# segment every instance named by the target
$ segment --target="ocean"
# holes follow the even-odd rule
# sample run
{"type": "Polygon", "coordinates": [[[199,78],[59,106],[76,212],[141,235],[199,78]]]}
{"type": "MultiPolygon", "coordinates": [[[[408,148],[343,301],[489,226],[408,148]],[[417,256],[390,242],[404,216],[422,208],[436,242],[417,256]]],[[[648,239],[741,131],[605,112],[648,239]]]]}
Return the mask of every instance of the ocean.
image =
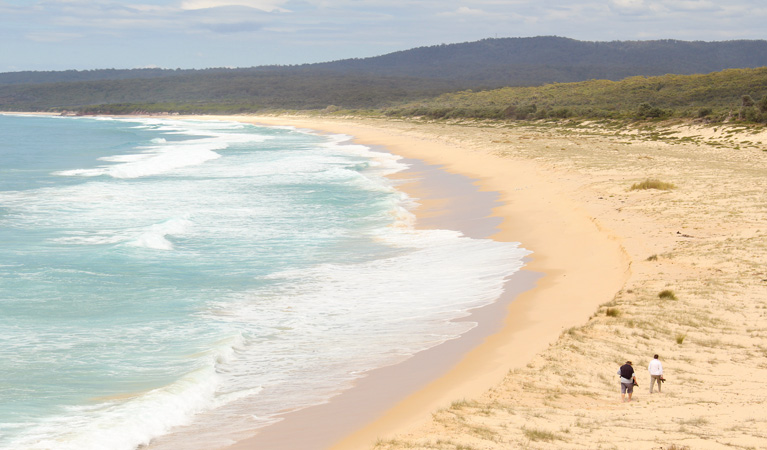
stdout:
{"type": "Polygon", "coordinates": [[[460,320],[470,310],[497,301],[509,276],[522,267],[526,251],[517,244],[465,237],[459,231],[414,229],[416,200],[399,191],[390,175],[408,168],[398,156],[352,143],[349,136],[325,135],[289,127],[262,127],[234,122],[131,118],[85,118],[0,114],[0,426],[0,450],[131,450],[151,442],[151,448],[215,448],[275,421],[279,412],[324,403],[370,369],[391,365],[464,333],[476,324],[460,320]]]}

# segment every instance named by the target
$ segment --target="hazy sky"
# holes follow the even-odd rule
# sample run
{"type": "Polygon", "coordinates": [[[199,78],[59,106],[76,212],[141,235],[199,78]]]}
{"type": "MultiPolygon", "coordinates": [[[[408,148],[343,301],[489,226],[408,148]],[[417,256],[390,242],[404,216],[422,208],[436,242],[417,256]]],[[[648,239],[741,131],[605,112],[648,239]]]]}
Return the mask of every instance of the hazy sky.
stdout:
{"type": "Polygon", "coordinates": [[[767,39],[767,2],[763,0],[610,0],[604,1],[526,0],[481,0],[469,2],[454,0],[104,0],[0,0],[0,71],[154,67],[173,68],[240,67],[270,64],[293,64],[372,56],[420,46],[471,41],[492,37],[524,37],[553,35],[596,41],[664,39],[698,40],[767,39]]]}

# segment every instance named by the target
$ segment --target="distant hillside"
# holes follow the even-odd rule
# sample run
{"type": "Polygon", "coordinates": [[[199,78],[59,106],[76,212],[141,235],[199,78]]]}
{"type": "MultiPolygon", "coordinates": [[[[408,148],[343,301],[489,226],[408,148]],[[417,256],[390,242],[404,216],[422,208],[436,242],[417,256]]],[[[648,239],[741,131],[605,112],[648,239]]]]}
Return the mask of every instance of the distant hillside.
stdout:
{"type": "Polygon", "coordinates": [[[594,80],[572,83],[557,83],[533,87],[510,87],[477,92],[467,91],[444,94],[433,99],[417,101],[386,110],[386,114],[404,116],[424,116],[432,118],[448,118],[534,119],[580,117],[589,118],[643,119],[678,117],[704,119],[719,121],[730,119],[763,122],[767,122],[767,67],[751,69],[732,69],[706,74],[684,75],[666,75],[654,77],[630,77],[620,81],[594,80]]]}
{"type": "Polygon", "coordinates": [[[226,113],[256,111],[266,109],[322,109],[334,104],[349,108],[371,108],[389,105],[420,98],[429,98],[443,93],[462,89],[468,86],[443,80],[433,80],[353,74],[334,74],[330,76],[297,73],[265,73],[245,74],[238,72],[211,72],[211,73],[148,78],[31,84],[0,85],[0,110],[23,111],[43,111],[86,110],[92,113],[129,113],[137,111],[156,112],[162,111],[192,113],[226,113]]]}
{"type": "Polygon", "coordinates": [[[381,108],[463,89],[486,89],[504,86],[532,86],[597,79],[618,80],[631,76],[708,73],[730,68],[749,68],[767,66],[767,41],[688,42],[676,40],[615,42],[585,42],[559,37],[486,39],[478,42],[423,47],[376,57],[296,66],[269,66],[235,69],[177,70],[152,69],[45,72],[20,72],[0,74],[0,109],[17,110],[81,109],[87,106],[99,105],[104,113],[117,108],[108,106],[120,104],[121,110],[165,108],[187,112],[237,112],[262,109],[316,109],[334,105],[345,108],[381,108]]]}
{"type": "Polygon", "coordinates": [[[46,83],[89,81],[112,80],[117,80],[147,78],[154,78],[179,75],[192,73],[198,71],[190,70],[143,69],[101,69],[97,70],[86,70],[80,71],[76,70],[56,71],[28,71],[0,73],[0,85],[38,84],[46,83]]]}
{"type": "Polygon", "coordinates": [[[476,42],[417,48],[372,58],[346,60],[313,65],[335,71],[457,80],[497,86],[532,86],[555,82],[571,82],[598,79],[617,80],[636,75],[651,76],[655,75],[708,73],[731,68],[750,68],[767,66],[767,40],[745,40],[718,42],[692,42],[673,40],[638,41],[588,42],[559,37],[486,39],[476,42]]]}

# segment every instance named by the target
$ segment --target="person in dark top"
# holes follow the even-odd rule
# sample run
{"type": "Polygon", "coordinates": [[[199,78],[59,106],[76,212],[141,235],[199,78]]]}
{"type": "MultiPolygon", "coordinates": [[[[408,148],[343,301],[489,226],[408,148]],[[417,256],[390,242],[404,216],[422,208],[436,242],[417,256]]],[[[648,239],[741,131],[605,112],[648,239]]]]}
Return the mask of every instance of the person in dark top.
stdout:
{"type": "Polygon", "coordinates": [[[623,402],[627,401],[626,400],[626,395],[628,392],[628,399],[629,403],[632,399],[634,385],[636,385],[634,369],[633,369],[631,361],[627,361],[627,362],[619,368],[618,375],[620,376],[621,390],[621,397],[623,402]]]}

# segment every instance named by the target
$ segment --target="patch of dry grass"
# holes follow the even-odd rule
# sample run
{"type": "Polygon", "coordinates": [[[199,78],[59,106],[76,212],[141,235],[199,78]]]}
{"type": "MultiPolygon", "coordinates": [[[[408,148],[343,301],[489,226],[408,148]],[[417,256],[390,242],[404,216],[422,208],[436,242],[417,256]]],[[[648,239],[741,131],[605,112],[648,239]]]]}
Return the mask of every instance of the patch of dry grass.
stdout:
{"type": "Polygon", "coordinates": [[[664,299],[677,300],[676,294],[675,294],[673,290],[665,289],[658,294],[659,299],[664,299]]]}
{"type": "Polygon", "coordinates": [[[647,190],[649,189],[664,190],[668,191],[676,188],[674,184],[667,182],[662,181],[655,179],[649,178],[639,183],[636,183],[631,186],[630,190],[647,190]]]}

